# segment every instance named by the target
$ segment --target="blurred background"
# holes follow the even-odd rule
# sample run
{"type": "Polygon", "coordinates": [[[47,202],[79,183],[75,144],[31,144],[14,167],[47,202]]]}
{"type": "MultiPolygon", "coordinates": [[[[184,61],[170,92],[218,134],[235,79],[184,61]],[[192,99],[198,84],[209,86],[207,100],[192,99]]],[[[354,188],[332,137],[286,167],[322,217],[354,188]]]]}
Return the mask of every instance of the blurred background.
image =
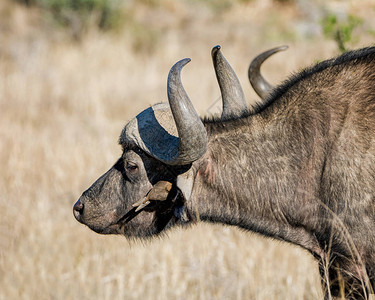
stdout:
{"type": "Polygon", "coordinates": [[[193,60],[183,71],[183,82],[195,107],[202,116],[218,113],[220,106],[214,103],[220,95],[209,52],[217,43],[239,76],[249,103],[258,99],[250,87],[247,77],[247,67],[254,56],[271,47],[289,44],[289,49],[272,57],[263,67],[263,74],[275,85],[300,69],[348,50],[373,45],[375,38],[375,0],[348,1],[304,0],[195,0],[191,1],[153,0],[0,0],[0,8],[0,299],[320,299],[322,295],[317,266],[308,253],[296,247],[260,237],[254,234],[229,227],[200,224],[188,230],[173,230],[162,238],[146,242],[130,242],[120,236],[100,236],[78,223],[72,216],[72,206],[84,190],[113,164],[122,153],[117,141],[123,126],[140,111],[157,102],[166,100],[166,80],[169,69],[179,59],[189,57],[193,60]]]}

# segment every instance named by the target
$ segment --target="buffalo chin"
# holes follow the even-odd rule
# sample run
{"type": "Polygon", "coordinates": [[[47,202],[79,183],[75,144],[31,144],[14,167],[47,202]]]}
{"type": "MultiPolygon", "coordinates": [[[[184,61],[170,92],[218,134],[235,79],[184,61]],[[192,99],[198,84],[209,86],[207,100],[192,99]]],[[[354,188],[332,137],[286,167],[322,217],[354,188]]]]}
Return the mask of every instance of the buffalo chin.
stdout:
{"type": "Polygon", "coordinates": [[[122,234],[121,230],[121,226],[117,224],[113,224],[106,227],[102,227],[92,226],[86,225],[88,228],[95,232],[99,234],[107,235],[112,234],[122,234]]]}

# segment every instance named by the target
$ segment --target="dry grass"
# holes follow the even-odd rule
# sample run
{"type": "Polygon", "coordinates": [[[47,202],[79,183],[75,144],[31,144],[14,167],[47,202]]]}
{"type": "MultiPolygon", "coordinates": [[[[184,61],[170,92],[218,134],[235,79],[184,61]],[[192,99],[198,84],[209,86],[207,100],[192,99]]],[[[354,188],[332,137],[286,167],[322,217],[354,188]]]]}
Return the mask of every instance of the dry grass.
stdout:
{"type": "MultiPolygon", "coordinates": [[[[166,98],[166,76],[171,65],[182,57],[192,57],[192,62],[184,70],[183,81],[196,108],[202,115],[219,94],[210,59],[210,48],[216,44],[221,44],[225,55],[237,71],[249,101],[256,98],[249,86],[246,76],[248,62],[256,53],[269,47],[287,43],[292,47],[287,53],[276,57],[263,69],[272,82],[278,82],[294,70],[335,53],[335,45],[318,36],[311,40],[301,37],[287,37],[293,31],[287,28],[302,17],[295,7],[274,7],[269,1],[255,1],[231,8],[230,12],[217,15],[198,6],[191,6],[178,2],[164,1],[154,14],[146,7],[139,8],[135,17],[156,28],[158,33],[158,41],[151,52],[141,48],[134,52],[134,37],[127,32],[106,35],[90,30],[79,44],[72,41],[63,34],[44,27],[39,13],[3,0],[0,6],[0,162],[2,168],[0,182],[0,299],[321,299],[320,283],[316,264],[308,254],[298,248],[265,239],[233,228],[201,224],[187,231],[175,230],[162,239],[145,244],[135,243],[130,244],[122,237],[97,235],[76,222],[72,215],[72,205],[85,189],[116,160],[120,153],[117,138],[125,122],[145,107],[166,98]]],[[[349,9],[361,15],[373,7],[370,1],[362,1],[362,6],[347,2],[349,9]]],[[[358,45],[367,45],[371,41],[368,37],[358,41],[358,45]]]]}

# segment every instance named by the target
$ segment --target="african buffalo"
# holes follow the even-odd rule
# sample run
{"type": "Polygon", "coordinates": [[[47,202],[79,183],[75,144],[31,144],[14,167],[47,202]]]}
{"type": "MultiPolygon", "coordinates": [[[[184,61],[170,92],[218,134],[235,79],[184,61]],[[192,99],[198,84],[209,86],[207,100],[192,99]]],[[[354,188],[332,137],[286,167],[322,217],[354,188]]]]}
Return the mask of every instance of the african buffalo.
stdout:
{"type": "Polygon", "coordinates": [[[191,59],[184,59],[176,63],[169,72],[167,87],[169,103],[160,103],[146,109],[129,122],[122,131],[119,141],[124,153],[111,168],[83,193],[73,208],[76,219],[98,233],[113,234],[144,238],[156,235],[173,226],[190,224],[198,220],[233,225],[300,246],[310,252],[319,262],[325,298],[344,297],[351,299],[365,298],[373,291],[375,280],[375,47],[349,52],[335,58],[321,62],[294,75],[278,87],[272,88],[258,72],[264,58],[284,48],[279,48],[259,57],[248,72],[258,94],[264,99],[262,103],[247,108],[245,99],[237,77],[217,46],[212,51],[213,61],[223,100],[223,115],[200,119],[181,84],[180,71],[191,59]]]}

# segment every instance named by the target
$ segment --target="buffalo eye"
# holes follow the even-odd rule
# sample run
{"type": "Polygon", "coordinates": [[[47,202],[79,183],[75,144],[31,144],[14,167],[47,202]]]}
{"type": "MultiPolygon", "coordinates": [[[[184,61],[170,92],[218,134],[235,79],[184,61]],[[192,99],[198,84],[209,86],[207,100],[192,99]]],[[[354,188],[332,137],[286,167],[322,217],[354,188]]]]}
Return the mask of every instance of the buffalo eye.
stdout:
{"type": "Polygon", "coordinates": [[[138,172],[138,165],[134,163],[128,162],[126,164],[126,171],[131,174],[134,174],[138,172]]]}

